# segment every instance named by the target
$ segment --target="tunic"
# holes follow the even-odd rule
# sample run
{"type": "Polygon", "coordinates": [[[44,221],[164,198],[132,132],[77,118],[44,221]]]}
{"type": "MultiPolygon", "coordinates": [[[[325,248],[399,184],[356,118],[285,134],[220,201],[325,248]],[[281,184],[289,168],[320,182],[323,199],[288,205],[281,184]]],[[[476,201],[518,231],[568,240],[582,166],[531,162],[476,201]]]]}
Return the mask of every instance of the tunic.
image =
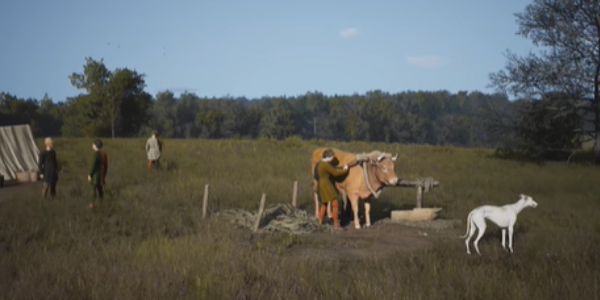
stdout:
{"type": "Polygon", "coordinates": [[[152,160],[151,161],[160,159],[161,154],[161,150],[162,146],[159,140],[155,137],[151,137],[147,140],[146,144],[146,148],[147,156],[148,160],[152,160]]]}
{"type": "Polygon", "coordinates": [[[54,149],[44,150],[40,153],[39,158],[38,167],[40,174],[44,175],[43,181],[50,184],[58,182],[58,171],[56,153],[54,149]]]}
{"type": "Polygon", "coordinates": [[[343,175],[347,173],[347,170],[337,169],[327,162],[322,161],[317,165],[316,169],[316,173],[318,180],[318,192],[320,199],[322,203],[328,203],[336,199],[338,194],[336,189],[331,178],[343,175]]]}
{"type": "Polygon", "coordinates": [[[99,150],[94,152],[92,158],[89,175],[92,179],[91,181],[91,185],[98,186],[105,185],[105,179],[107,172],[108,168],[108,164],[107,155],[103,151],[99,150]]]}

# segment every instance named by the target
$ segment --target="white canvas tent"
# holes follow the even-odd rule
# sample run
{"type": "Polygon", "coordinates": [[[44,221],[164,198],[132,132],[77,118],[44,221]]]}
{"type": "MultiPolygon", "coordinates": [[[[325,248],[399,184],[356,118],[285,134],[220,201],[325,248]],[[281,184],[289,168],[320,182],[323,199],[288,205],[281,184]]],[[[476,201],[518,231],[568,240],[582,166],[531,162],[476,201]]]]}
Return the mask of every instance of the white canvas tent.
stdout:
{"type": "Polygon", "coordinates": [[[4,176],[5,180],[12,180],[16,179],[16,172],[21,171],[38,171],[39,150],[35,142],[29,125],[16,125],[14,126],[0,126],[0,175],[4,176]]]}

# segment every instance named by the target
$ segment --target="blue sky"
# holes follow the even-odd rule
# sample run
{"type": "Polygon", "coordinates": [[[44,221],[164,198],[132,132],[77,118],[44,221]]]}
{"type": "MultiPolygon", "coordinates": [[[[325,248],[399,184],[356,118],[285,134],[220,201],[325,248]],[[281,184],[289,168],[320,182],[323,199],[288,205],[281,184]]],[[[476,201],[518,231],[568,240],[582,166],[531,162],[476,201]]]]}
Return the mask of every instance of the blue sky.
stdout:
{"type": "Polygon", "coordinates": [[[146,74],[147,92],[154,95],[161,90],[170,89],[177,93],[187,90],[201,96],[294,96],[317,90],[329,95],[359,93],[379,89],[393,93],[410,90],[491,91],[487,87],[489,74],[505,67],[504,50],[509,49],[521,54],[536,50],[530,41],[514,33],[518,30],[513,13],[521,12],[530,0],[429,0],[425,1],[289,0],[156,1],[146,0],[99,1],[69,0],[1,0],[0,8],[0,90],[22,97],[42,98],[45,92],[55,101],[62,101],[81,92],[71,86],[68,76],[74,72],[82,72],[86,57],[103,58],[108,68],[127,67],[146,74]]]}

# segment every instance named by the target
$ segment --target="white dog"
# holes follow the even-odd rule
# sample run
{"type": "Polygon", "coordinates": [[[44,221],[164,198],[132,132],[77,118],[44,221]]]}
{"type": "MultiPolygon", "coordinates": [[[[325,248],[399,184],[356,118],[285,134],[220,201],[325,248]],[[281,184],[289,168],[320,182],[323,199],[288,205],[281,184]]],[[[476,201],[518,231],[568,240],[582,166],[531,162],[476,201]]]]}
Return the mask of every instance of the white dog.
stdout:
{"type": "Polygon", "coordinates": [[[467,233],[459,238],[466,238],[465,242],[467,254],[471,254],[469,247],[469,241],[477,229],[479,229],[478,235],[474,242],[474,246],[478,254],[481,255],[478,247],[478,243],[485,231],[486,227],[486,219],[492,221],[502,229],[502,246],[506,251],[505,241],[506,231],[508,227],[509,245],[509,249],[512,254],[513,252],[512,242],[513,236],[513,227],[516,222],[518,214],[526,207],[536,207],[537,203],[529,196],[521,194],[519,200],[515,203],[502,206],[483,205],[474,209],[469,213],[467,221],[467,233]]]}

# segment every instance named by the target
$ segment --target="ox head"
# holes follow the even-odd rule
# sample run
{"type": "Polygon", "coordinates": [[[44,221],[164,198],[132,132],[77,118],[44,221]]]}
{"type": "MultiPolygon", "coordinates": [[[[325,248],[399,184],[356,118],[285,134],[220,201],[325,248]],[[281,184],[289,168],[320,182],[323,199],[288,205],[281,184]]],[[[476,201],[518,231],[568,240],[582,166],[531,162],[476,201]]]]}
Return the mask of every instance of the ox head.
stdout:
{"type": "Polygon", "coordinates": [[[397,153],[394,157],[389,153],[381,153],[373,159],[371,161],[374,167],[374,172],[379,181],[385,184],[390,185],[396,185],[398,181],[398,177],[395,172],[395,162],[397,158],[397,153]]]}
{"type": "Polygon", "coordinates": [[[530,207],[534,208],[538,206],[537,202],[532,199],[532,197],[522,194],[520,194],[520,200],[523,201],[524,201],[524,206],[526,207],[530,207]]]}

